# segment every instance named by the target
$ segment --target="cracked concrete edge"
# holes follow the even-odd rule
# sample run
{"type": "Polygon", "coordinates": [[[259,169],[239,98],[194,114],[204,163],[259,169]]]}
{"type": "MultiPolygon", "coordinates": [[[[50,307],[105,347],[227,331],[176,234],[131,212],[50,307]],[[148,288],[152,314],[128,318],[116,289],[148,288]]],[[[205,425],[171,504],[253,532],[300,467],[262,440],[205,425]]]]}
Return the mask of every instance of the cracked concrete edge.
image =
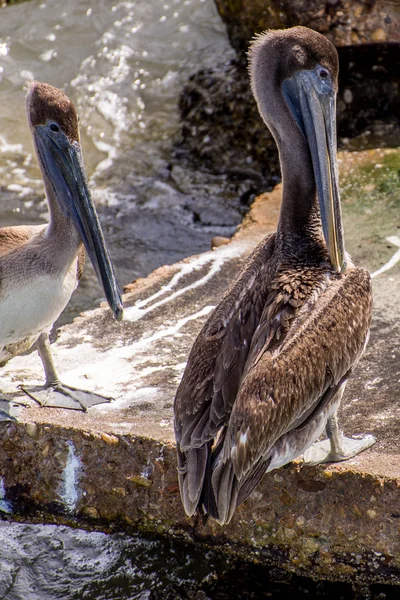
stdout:
{"type": "Polygon", "coordinates": [[[89,432],[71,428],[33,423],[7,424],[0,427],[0,470],[5,494],[1,506],[4,515],[28,521],[63,523],[104,530],[119,528],[147,531],[204,543],[222,551],[245,559],[279,566],[299,575],[320,579],[351,582],[360,585],[378,583],[400,585],[400,533],[399,478],[367,474],[356,468],[344,465],[305,467],[298,462],[266,475],[261,484],[246,503],[240,507],[231,523],[222,528],[210,519],[206,526],[184,515],[179,496],[174,446],[148,437],[89,432]]]}

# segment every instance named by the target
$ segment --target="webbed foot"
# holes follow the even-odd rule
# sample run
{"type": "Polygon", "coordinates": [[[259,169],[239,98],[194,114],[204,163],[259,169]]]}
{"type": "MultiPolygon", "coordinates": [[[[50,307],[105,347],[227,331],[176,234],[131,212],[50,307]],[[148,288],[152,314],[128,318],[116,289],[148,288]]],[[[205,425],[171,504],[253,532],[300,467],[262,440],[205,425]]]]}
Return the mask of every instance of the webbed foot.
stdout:
{"type": "Polygon", "coordinates": [[[99,404],[112,402],[113,398],[102,396],[93,392],[83,390],[75,388],[59,383],[53,385],[49,385],[45,387],[37,387],[27,388],[21,385],[20,387],[28,396],[37,402],[42,406],[78,410],[86,412],[88,408],[99,404]]]}
{"type": "Polygon", "coordinates": [[[89,407],[99,404],[112,402],[113,398],[108,397],[62,384],[59,380],[53,363],[48,336],[46,333],[42,333],[36,342],[36,346],[42,361],[46,377],[46,382],[45,386],[27,388],[23,385],[19,386],[26,394],[42,406],[79,410],[86,412],[89,407]]]}
{"type": "Polygon", "coordinates": [[[341,435],[340,443],[336,445],[332,445],[330,439],[315,443],[304,453],[304,464],[313,465],[324,463],[345,461],[355,456],[376,443],[376,439],[372,434],[367,434],[363,437],[357,438],[348,438],[341,435]]]}

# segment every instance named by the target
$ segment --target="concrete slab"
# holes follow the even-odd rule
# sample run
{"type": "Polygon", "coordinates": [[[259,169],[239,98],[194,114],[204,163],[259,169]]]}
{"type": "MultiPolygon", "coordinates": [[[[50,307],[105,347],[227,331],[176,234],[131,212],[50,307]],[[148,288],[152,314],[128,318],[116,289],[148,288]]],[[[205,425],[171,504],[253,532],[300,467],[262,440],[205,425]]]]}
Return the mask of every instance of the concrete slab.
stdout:
{"type": "Polygon", "coordinates": [[[181,507],[177,482],[172,417],[173,398],[191,346],[202,324],[255,244],[275,228],[280,204],[281,187],[258,198],[231,243],[159,270],[125,288],[125,320],[117,325],[105,307],[84,314],[63,329],[52,351],[63,382],[114,396],[114,402],[92,408],[86,413],[37,406],[18,391],[17,384],[36,385],[43,381],[42,367],[36,353],[15,358],[2,369],[2,390],[14,400],[27,402],[27,407],[13,407],[17,421],[0,423],[0,463],[2,510],[13,518],[77,523],[82,526],[107,528],[111,523],[191,538],[255,560],[276,563],[296,573],[312,577],[366,583],[378,582],[400,584],[400,483],[398,402],[400,375],[399,369],[400,225],[398,219],[400,151],[389,150],[340,155],[345,223],[348,234],[348,248],[354,259],[376,273],[374,280],[375,308],[369,348],[348,385],[341,417],[343,427],[349,434],[369,432],[376,434],[379,443],[359,456],[339,465],[303,467],[300,460],[265,476],[260,486],[237,512],[231,523],[223,528],[210,521],[205,527],[186,518],[181,507]]]}

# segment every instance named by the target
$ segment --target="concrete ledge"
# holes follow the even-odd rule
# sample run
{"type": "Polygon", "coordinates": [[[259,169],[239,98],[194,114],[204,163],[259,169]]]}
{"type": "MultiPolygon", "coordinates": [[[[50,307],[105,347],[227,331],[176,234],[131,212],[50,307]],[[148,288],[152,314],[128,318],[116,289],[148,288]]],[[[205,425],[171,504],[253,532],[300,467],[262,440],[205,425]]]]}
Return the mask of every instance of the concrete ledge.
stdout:
{"type": "MultiPolygon", "coordinates": [[[[161,269],[126,288],[126,320],[118,326],[103,307],[85,314],[63,329],[53,349],[64,382],[115,396],[113,403],[92,408],[88,413],[37,407],[34,402],[13,409],[17,423],[0,422],[0,464],[2,508],[9,518],[38,519],[106,529],[111,525],[183,536],[253,560],[268,562],[309,577],[364,584],[381,583],[400,585],[400,499],[399,426],[394,405],[398,395],[398,308],[399,268],[384,272],[376,285],[375,318],[369,348],[347,388],[341,419],[347,434],[373,432],[379,443],[361,455],[340,465],[303,467],[299,461],[266,476],[248,501],[238,509],[231,523],[223,528],[210,520],[206,526],[187,519],[181,507],[177,481],[172,419],[173,397],[196,333],[251,249],[268,232],[274,230],[280,202],[280,188],[259,198],[231,243],[204,254],[161,269]]],[[[16,401],[26,400],[17,389],[18,382],[35,385],[44,379],[37,354],[15,358],[2,370],[2,390],[16,401]]],[[[393,254],[393,246],[385,251],[393,254]]]]}
{"type": "Polygon", "coordinates": [[[210,520],[205,527],[187,519],[181,507],[176,477],[175,451],[173,445],[146,437],[87,432],[75,428],[27,423],[3,427],[0,445],[2,449],[0,467],[6,491],[3,509],[16,512],[25,519],[30,515],[39,514],[40,519],[105,528],[114,523],[142,530],[184,537],[207,543],[224,551],[252,560],[270,563],[308,577],[357,583],[400,583],[400,513],[396,511],[399,504],[399,477],[367,472],[360,466],[303,467],[298,463],[265,476],[262,483],[247,502],[239,508],[231,524],[223,528],[210,520]]]}

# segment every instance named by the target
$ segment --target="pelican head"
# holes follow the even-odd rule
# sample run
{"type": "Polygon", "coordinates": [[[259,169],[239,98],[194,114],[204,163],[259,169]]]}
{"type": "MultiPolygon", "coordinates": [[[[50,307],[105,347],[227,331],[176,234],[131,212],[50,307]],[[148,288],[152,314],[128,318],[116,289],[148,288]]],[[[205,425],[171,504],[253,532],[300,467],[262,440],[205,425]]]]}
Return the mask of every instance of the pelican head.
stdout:
{"type": "Polygon", "coordinates": [[[83,162],[79,137],[78,118],[74,105],[62,91],[45,83],[33,82],[30,87],[26,99],[28,119],[37,151],[39,161],[44,177],[65,217],[73,223],[85,247],[99,280],[103,287],[107,301],[117,320],[121,320],[123,313],[122,302],[110,257],[106,246],[94,203],[90,194],[83,162]]]}
{"type": "Polygon", "coordinates": [[[333,267],[338,272],[343,272],[346,266],[336,156],[336,95],[338,84],[338,54],[332,43],[319,33],[303,27],[295,27],[287,30],[268,31],[256,37],[253,41],[249,51],[249,67],[252,90],[258,105],[260,114],[274,136],[281,153],[281,161],[283,165],[283,149],[301,145],[300,137],[306,142],[311,158],[319,205],[323,233],[333,267]]]}

